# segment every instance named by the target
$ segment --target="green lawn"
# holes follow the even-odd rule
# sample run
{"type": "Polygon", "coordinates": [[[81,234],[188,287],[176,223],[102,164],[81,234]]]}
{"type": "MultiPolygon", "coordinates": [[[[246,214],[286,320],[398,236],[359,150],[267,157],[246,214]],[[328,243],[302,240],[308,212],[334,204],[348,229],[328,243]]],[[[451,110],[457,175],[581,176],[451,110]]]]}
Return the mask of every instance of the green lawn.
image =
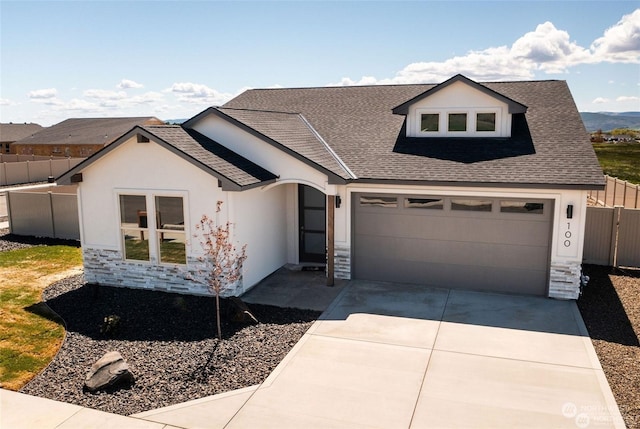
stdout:
{"type": "Polygon", "coordinates": [[[593,146],[601,166],[605,174],[640,185],[640,143],[595,143],[593,146]]]}
{"type": "Polygon", "coordinates": [[[59,319],[42,304],[41,293],[47,286],[69,275],[71,269],[80,270],[82,263],[81,249],[70,246],[40,246],[31,248],[0,253],[0,387],[17,390],[46,367],[57,352],[64,337],[64,330],[59,319]]]}

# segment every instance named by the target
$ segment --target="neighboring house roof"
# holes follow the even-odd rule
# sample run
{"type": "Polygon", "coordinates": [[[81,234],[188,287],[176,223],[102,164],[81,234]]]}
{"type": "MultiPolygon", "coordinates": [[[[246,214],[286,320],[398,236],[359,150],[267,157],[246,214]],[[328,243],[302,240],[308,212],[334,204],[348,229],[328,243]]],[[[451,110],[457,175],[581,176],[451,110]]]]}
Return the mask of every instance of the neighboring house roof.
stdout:
{"type": "Polygon", "coordinates": [[[139,134],[159,144],[189,162],[217,178],[221,183],[223,190],[242,190],[273,182],[277,179],[276,175],[263,168],[194,130],[184,128],[178,125],[150,125],[135,127],[108,146],[96,153],[65,173],[57,179],[58,184],[71,183],[73,175],[81,171],[91,164],[133,137],[139,134]]]}
{"type": "Polygon", "coordinates": [[[0,142],[14,142],[29,136],[43,129],[42,125],[31,123],[18,124],[12,123],[0,123],[0,142]]]}
{"type": "Polygon", "coordinates": [[[61,146],[80,145],[107,145],[109,144],[136,125],[145,125],[164,124],[160,119],[153,117],[121,117],[117,118],[74,118],[68,119],[38,132],[29,137],[16,141],[16,144],[41,145],[57,145],[61,146]]]}
{"type": "MultiPolygon", "coordinates": [[[[227,113],[231,109],[258,110],[268,112],[299,113],[357,179],[350,179],[362,182],[486,186],[523,186],[557,188],[601,188],[604,184],[602,172],[566,82],[550,80],[544,81],[496,82],[478,84],[488,93],[497,94],[517,111],[526,109],[526,113],[514,113],[512,137],[499,139],[479,138],[433,138],[407,139],[404,133],[405,117],[394,113],[394,109],[415,101],[438,86],[430,84],[248,90],[228,102],[220,110],[227,113]]],[[[261,133],[285,146],[290,145],[281,135],[286,130],[263,127],[261,133]]],[[[260,127],[251,118],[236,115],[235,119],[250,127],[260,127]]]]}

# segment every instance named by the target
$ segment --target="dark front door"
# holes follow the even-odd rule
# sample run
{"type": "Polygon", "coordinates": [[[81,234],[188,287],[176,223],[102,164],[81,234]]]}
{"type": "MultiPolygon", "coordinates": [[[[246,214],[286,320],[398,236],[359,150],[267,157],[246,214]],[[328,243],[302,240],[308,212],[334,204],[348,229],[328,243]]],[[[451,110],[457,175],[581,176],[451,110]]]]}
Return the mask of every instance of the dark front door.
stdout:
{"type": "Polygon", "coordinates": [[[298,185],[299,211],[299,254],[299,258],[300,262],[313,262],[326,263],[326,198],[323,193],[311,187],[304,185],[298,185]]]}

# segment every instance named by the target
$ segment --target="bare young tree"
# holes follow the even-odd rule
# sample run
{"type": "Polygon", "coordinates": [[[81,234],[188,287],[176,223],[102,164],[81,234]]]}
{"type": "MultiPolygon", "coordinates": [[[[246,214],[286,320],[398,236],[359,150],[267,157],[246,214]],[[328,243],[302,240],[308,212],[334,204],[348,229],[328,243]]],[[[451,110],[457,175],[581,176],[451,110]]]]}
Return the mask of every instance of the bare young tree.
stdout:
{"type": "Polygon", "coordinates": [[[204,214],[195,228],[200,233],[193,236],[200,239],[200,243],[204,251],[203,261],[207,263],[206,282],[211,293],[215,295],[217,330],[218,339],[222,339],[220,308],[220,295],[223,291],[241,278],[243,263],[246,259],[246,243],[238,252],[232,241],[229,221],[221,225],[217,219],[221,209],[222,201],[218,201],[216,205],[216,220],[204,214]]]}

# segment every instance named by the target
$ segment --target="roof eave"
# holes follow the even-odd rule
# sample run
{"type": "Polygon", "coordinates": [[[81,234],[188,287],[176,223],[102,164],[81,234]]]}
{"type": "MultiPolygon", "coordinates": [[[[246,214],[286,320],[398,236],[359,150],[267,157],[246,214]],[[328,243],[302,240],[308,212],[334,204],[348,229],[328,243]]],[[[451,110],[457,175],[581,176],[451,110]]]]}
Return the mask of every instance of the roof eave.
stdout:
{"type": "Polygon", "coordinates": [[[415,186],[437,186],[485,188],[512,188],[535,189],[552,189],[575,190],[605,190],[605,184],[588,183],[582,184],[558,183],[525,183],[503,182],[483,182],[461,181],[416,180],[378,179],[369,179],[365,178],[348,181],[354,183],[415,186]]]}

